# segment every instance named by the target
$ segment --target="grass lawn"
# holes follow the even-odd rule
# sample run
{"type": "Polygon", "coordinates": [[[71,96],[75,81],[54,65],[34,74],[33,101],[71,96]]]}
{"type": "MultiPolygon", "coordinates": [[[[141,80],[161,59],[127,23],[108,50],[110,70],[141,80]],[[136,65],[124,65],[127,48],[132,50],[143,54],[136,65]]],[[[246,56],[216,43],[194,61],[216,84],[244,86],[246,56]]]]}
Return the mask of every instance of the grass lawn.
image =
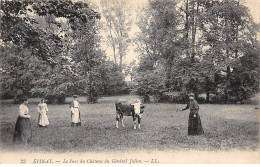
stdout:
{"type": "MultiPolygon", "coordinates": [[[[33,140],[25,151],[32,152],[38,151],[47,152],[88,152],[119,151],[126,152],[130,151],[147,150],[155,150],[159,151],[170,150],[188,150],[215,151],[244,150],[255,151],[258,149],[259,137],[259,112],[254,105],[229,105],[201,104],[199,114],[200,114],[205,134],[201,136],[187,136],[189,110],[175,113],[176,108],[184,108],[185,104],[145,104],[145,111],[142,118],[141,126],[141,130],[133,130],[132,117],[125,117],[125,128],[116,129],[115,124],[115,101],[123,96],[116,96],[112,97],[104,97],[99,100],[97,104],[87,104],[82,96],[78,99],[81,103],[80,110],[81,112],[82,126],[75,128],[69,127],[70,123],[70,115],[69,104],[59,105],[48,105],[50,113],[48,115],[50,123],[49,127],[45,128],[41,128],[37,126],[38,113],[37,112],[37,103],[41,99],[29,99],[29,109],[32,116],[31,121],[33,136],[33,140]]],[[[22,146],[12,145],[12,141],[15,124],[18,114],[18,105],[12,104],[2,101],[0,111],[1,115],[0,119],[1,123],[1,150],[11,151],[26,149],[22,146]]],[[[124,96],[124,98],[136,98],[133,96],[124,96]]]]}

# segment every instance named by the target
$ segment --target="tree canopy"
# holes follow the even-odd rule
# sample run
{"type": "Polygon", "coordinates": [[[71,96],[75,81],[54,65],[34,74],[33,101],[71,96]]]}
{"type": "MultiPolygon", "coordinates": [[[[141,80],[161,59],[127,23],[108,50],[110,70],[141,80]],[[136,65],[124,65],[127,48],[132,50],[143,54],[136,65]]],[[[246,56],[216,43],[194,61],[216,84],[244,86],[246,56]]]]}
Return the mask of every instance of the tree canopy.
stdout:
{"type": "Polygon", "coordinates": [[[210,92],[217,94],[218,102],[232,102],[236,101],[245,102],[258,92],[259,79],[255,76],[259,76],[259,66],[257,63],[249,68],[245,63],[250,61],[253,55],[259,58],[259,42],[255,39],[260,26],[253,21],[248,9],[238,0],[218,0],[210,1],[196,0],[174,1],[150,0],[148,6],[140,16],[138,25],[141,31],[137,37],[138,47],[137,51],[141,55],[140,60],[137,80],[138,82],[137,92],[141,95],[150,94],[148,95],[157,94],[162,97],[164,92],[194,92],[196,96],[202,93],[207,93],[208,97],[210,92]],[[147,83],[152,80],[158,83],[147,83]]]}
{"type": "Polygon", "coordinates": [[[55,99],[59,102],[64,102],[66,96],[74,94],[88,94],[91,89],[86,87],[97,81],[90,79],[105,58],[99,47],[98,27],[96,25],[96,21],[100,18],[100,14],[91,9],[88,3],[80,2],[48,0],[42,1],[35,1],[25,0],[23,1],[3,1],[1,5],[2,16],[1,17],[1,36],[3,42],[1,46],[2,55],[1,60],[2,64],[1,77],[8,80],[2,80],[2,96],[16,96],[18,90],[23,91],[25,94],[43,96],[55,99]]]}
{"type": "Polygon", "coordinates": [[[94,103],[103,95],[113,95],[129,92],[125,80],[125,75],[131,75],[131,82],[136,83],[134,92],[143,96],[154,95],[158,100],[173,99],[179,102],[184,101],[186,93],[194,92],[197,98],[203,93],[207,94],[206,102],[210,100],[210,94],[215,94],[214,98],[218,102],[229,103],[238,102],[246,102],[259,91],[259,51],[260,46],[256,36],[259,31],[259,25],[254,22],[249,10],[240,0],[215,0],[211,1],[197,0],[174,1],[170,0],[149,0],[147,5],[137,12],[137,22],[132,23],[130,9],[128,1],[106,0],[99,1],[102,9],[99,13],[90,3],[83,1],[61,0],[44,0],[40,1],[28,0],[1,0],[0,22],[1,26],[0,55],[1,64],[0,71],[1,98],[15,98],[18,103],[21,95],[45,97],[52,102],[64,103],[66,97],[73,94],[86,95],[89,102],[94,103]],[[132,41],[137,47],[135,51],[139,56],[139,61],[133,61],[124,67],[123,60],[132,41]],[[110,61],[101,45],[102,36],[101,29],[106,33],[107,44],[112,47],[114,61],[110,61]],[[137,24],[140,30],[133,40],[129,34],[132,24],[137,24]]]}

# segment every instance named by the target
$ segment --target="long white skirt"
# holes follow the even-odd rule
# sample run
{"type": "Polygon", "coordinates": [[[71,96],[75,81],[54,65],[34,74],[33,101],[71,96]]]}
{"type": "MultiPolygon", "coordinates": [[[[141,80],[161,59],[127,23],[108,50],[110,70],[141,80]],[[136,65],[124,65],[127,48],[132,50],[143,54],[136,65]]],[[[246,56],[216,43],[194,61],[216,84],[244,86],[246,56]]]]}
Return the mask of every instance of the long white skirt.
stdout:
{"type": "Polygon", "coordinates": [[[49,125],[49,122],[46,112],[41,113],[43,114],[39,114],[39,125],[41,126],[45,126],[49,125]]]}
{"type": "Polygon", "coordinates": [[[71,122],[73,123],[77,123],[82,122],[80,120],[80,116],[79,109],[77,108],[73,108],[73,110],[71,114],[71,122]]]}

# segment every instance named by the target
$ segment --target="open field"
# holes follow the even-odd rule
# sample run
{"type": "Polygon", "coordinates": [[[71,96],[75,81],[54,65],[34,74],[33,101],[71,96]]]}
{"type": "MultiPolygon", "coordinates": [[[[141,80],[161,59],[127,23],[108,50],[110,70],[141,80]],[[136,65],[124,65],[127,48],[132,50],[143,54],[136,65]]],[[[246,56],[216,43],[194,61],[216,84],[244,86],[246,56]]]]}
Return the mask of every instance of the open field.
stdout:
{"type": "MultiPolygon", "coordinates": [[[[166,150],[187,150],[192,149],[204,151],[248,150],[257,151],[259,142],[259,109],[255,109],[255,105],[221,105],[201,104],[199,114],[200,114],[205,134],[201,136],[188,136],[187,131],[189,111],[185,111],[176,113],[175,110],[179,108],[184,108],[185,104],[145,104],[146,108],[142,118],[142,123],[141,130],[133,130],[132,117],[125,117],[125,128],[120,127],[119,129],[115,129],[115,107],[114,102],[123,96],[117,96],[113,97],[104,97],[96,104],[87,104],[83,97],[79,98],[82,122],[82,126],[75,128],[69,127],[70,123],[70,115],[69,104],[59,105],[48,105],[50,126],[46,128],[41,128],[37,126],[37,121],[38,117],[37,110],[37,103],[40,99],[29,99],[29,109],[32,116],[31,122],[33,133],[33,142],[25,150],[29,152],[41,151],[54,152],[91,152],[114,151],[120,151],[124,152],[142,150],[155,150],[159,151],[166,150]]],[[[15,150],[21,150],[25,149],[23,146],[12,146],[12,140],[15,123],[18,116],[18,105],[1,102],[1,149],[10,151],[15,150]]],[[[133,96],[126,96],[123,98],[136,98],[133,96]]]]}

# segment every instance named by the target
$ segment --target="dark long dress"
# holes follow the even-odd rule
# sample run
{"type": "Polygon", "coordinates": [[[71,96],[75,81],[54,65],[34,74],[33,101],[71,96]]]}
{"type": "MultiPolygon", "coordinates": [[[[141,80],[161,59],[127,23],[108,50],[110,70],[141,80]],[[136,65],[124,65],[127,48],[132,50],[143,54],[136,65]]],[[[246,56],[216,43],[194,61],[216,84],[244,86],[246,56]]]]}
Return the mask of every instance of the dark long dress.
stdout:
{"type": "Polygon", "coordinates": [[[183,110],[186,110],[190,108],[190,111],[188,125],[188,135],[200,135],[204,134],[204,132],[202,126],[200,117],[198,113],[199,109],[198,102],[195,100],[190,100],[187,105],[183,110]],[[194,115],[196,115],[195,119],[194,116],[194,115]]]}
{"type": "Polygon", "coordinates": [[[27,143],[31,141],[32,139],[32,133],[30,119],[28,118],[26,118],[19,116],[17,119],[16,123],[15,128],[13,139],[13,142],[16,143],[27,143]]]}

